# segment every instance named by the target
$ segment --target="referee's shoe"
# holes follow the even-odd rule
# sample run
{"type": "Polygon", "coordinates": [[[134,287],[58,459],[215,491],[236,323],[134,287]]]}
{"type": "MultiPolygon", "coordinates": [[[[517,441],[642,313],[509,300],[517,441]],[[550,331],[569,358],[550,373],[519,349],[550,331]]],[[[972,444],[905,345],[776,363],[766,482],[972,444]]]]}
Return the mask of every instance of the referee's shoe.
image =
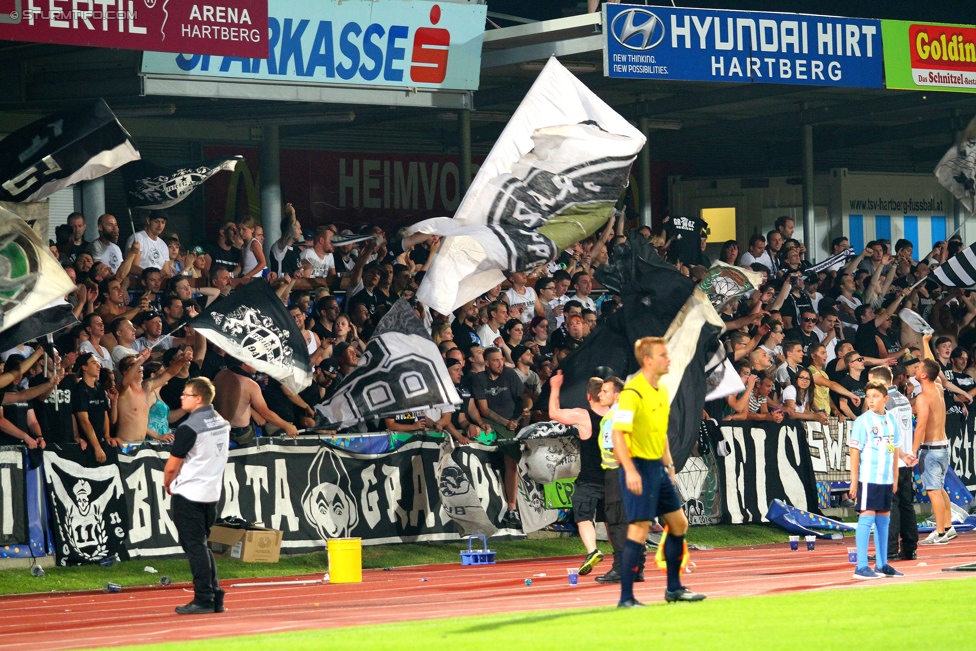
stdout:
{"type": "Polygon", "coordinates": [[[665,590],[665,601],[669,603],[678,602],[695,602],[705,600],[706,594],[694,592],[685,587],[682,587],[674,591],[665,590]]]}

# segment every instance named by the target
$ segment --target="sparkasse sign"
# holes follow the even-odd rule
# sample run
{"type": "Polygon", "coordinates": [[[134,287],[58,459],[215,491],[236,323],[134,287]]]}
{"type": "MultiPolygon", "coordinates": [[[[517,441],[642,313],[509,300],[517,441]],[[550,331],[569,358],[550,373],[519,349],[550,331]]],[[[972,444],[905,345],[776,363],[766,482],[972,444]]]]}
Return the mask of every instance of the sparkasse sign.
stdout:
{"type": "Polygon", "coordinates": [[[357,0],[305,2],[301,0],[269,0],[270,54],[265,59],[228,56],[222,57],[178,55],[146,51],[141,72],[146,74],[290,82],[295,83],[385,86],[476,90],[480,79],[480,60],[487,6],[417,0],[357,0]]]}
{"type": "Polygon", "coordinates": [[[886,87],[896,89],[929,90],[976,92],[976,26],[922,23],[883,20],[882,31],[885,55],[886,87]]]}
{"type": "Polygon", "coordinates": [[[880,21],[855,18],[618,4],[606,3],[603,8],[606,43],[604,51],[604,72],[607,77],[695,81],[743,82],[879,88],[883,86],[880,21]]]}
{"type": "Polygon", "coordinates": [[[0,40],[22,41],[96,47],[266,58],[268,54],[268,0],[214,0],[199,2],[184,0],[13,0],[0,3],[0,40]]]}

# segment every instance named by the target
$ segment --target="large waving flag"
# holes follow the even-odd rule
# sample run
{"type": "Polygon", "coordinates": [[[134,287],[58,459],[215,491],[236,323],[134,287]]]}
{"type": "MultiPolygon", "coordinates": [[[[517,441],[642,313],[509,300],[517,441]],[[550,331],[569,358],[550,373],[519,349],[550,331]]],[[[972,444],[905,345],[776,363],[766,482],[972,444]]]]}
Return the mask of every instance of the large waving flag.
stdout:
{"type": "Polygon", "coordinates": [[[227,296],[217,300],[195,318],[186,323],[228,354],[277,380],[297,394],[312,383],[312,370],[307,345],[294,319],[267,282],[257,278],[227,296]]]}
{"type": "Polygon", "coordinates": [[[676,468],[680,471],[697,441],[706,393],[720,382],[724,368],[725,352],[718,337],[724,330],[724,324],[704,291],[660,257],[652,245],[634,233],[627,242],[616,247],[612,261],[595,272],[596,279],[611,291],[621,296],[624,305],[560,364],[565,377],[560,403],[565,407],[586,407],[586,382],[597,367],[610,367],[618,377],[624,378],[640,369],[632,351],[636,340],[646,336],[660,336],[666,339],[671,362],[670,371],[661,380],[668,390],[671,403],[668,432],[671,450],[676,468]]]}
{"type": "MultiPolygon", "coordinates": [[[[73,290],[75,286],[45,245],[40,240],[34,231],[20,217],[0,207],[0,332],[10,329],[73,290]]],[[[34,336],[41,336],[54,330],[34,332],[34,336]]]]}
{"type": "Polygon", "coordinates": [[[936,167],[935,174],[940,183],[947,189],[966,207],[970,214],[976,211],[976,160],[976,118],[972,119],[957,144],[948,150],[936,167]]]}
{"type": "MultiPolygon", "coordinates": [[[[315,407],[319,427],[326,428],[346,428],[368,419],[387,417],[413,411],[440,412],[453,411],[461,402],[439,351],[409,302],[401,298],[379,322],[357,367],[339,383],[335,395],[315,407]]],[[[440,417],[431,416],[433,421],[440,417]]]]}
{"type": "Polygon", "coordinates": [[[412,231],[447,235],[418,291],[418,300],[444,315],[503,281],[511,273],[535,268],[555,258],[559,251],[597,231],[612,216],[615,204],[627,185],[631,166],[645,142],[644,136],[552,58],[538,77],[479,170],[453,219],[444,217],[427,220],[412,226],[412,231]]]}
{"type": "Polygon", "coordinates": [[[971,287],[976,286],[976,242],[968,247],[962,250],[943,264],[935,269],[932,273],[943,285],[951,287],[971,287]]]}
{"type": "Polygon", "coordinates": [[[56,192],[79,182],[98,178],[140,157],[128,133],[122,126],[104,100],[100,99],[88,105],[60,111],[19,129],[0,141],[0,201],[25,202],[39,201],[56,192]]]}
{"type": "Polygon", "coordinates": [[[129,207],[156,210],[168,208],[180,202],[213,175],[221,171],[233,171],[238,163],[243,161],[243,156],[228,156],[195,163],[189,163],[164,167],[143,159],[128,164],[122,170],[124,187],[129,207]]]}

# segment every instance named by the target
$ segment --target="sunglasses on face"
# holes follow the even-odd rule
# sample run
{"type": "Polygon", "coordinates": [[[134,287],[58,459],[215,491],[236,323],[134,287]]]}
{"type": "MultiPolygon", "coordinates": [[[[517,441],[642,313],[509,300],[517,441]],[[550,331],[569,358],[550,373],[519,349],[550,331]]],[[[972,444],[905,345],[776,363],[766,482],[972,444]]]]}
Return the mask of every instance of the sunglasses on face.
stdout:
{"type": "Polygon", "coordinates": [[[802,321],[808,323],[816,323],[817,319],[817,318],[813,317],[815,318],[802,318],[802,321]]]}

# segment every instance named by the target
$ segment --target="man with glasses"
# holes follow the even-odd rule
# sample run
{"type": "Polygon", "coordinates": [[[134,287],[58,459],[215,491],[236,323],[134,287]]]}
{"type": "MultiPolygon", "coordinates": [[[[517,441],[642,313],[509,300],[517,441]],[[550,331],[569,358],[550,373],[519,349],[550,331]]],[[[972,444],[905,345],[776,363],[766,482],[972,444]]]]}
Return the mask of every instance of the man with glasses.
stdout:
{"type": "Polygon", "coordinates": [[[808,353],[810,345],[821,343],[820,340],[814,332],[818,319],[816,314],[812,308],[805,308],[801,310],[798,327],[793,328],[785,333],[786,338],[797,341],[802,345],[804,353],[808,353]]]}
{"type": "MultiPolygon", "coordinates": [[[[847,353],[843,358],[849,372],[839,380],[839,384],[856,396],[864,403],[866,382],[862,377],[865,367],[865,358],[855,350],[847,353]]],[[[838,406],[847,418],[856,419],[860,414],[862,410],[859,406],[853,406],[846,396],[840,395],[838,406]]]]}
{"type": "Polygon", "coordinates": [[[215,393],[214,385],[206,378],[189,379],[181,396],[181,407],[190,415],[176,431],[170,455],[164,470],[164,486],[172,497],[171,506],[172,518],[178,532],[180,543],[188,558],[194,583],[194,598],[189,604],[175,608],[176,614],[224,613],[224,591],[219,586],[215,559],[206,542],[216,518],[217,503],[220,499],[225,465],[228,459],[230,424],[216,412],[212,404],[215,393]]]}

